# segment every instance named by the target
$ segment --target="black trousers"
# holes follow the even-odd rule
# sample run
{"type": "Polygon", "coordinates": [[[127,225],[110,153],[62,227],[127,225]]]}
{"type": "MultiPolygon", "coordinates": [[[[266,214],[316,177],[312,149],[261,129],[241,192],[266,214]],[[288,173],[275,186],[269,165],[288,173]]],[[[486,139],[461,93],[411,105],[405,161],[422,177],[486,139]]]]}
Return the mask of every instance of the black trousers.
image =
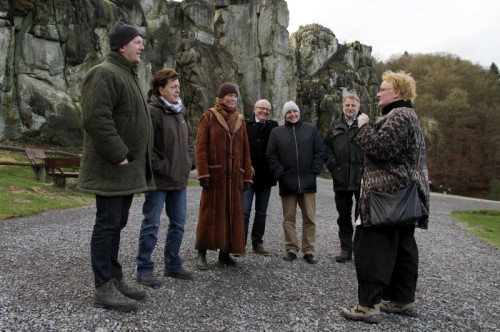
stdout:
{"type": "Polygon", "coordinates": [[[118,255],[119,251],[121,230],[126,226],[133,197],[133,195],[108,197],[96,195],[96,217],[91,240],[91,246],[90,250],[92,267],[94,274],[96,288],[102,285],[113,278],[120,280],[123,278],[121,265],[118,261],[118,255]]]}
{"type": "Polygon", "coordinates": [[[352,210],[353,202],[352,198],[354,195],[355,203],[355,216],[359,215],[358,214],[358,204],[360,193],[359,189],[358,191],[335,191],[335,198],[336,208],[338,212],[339,216],[337,220],[337,223],[339,227],[338,235],[340,240],[341,248],[352,252],[352,240],[354,231],[352,221],[352,210]]]}
{"type": "Polygon", "coordinates": [[[414,235],[415,226],[411,225],[399,228],[377,229],[369,227],[357,226],[354,238],[354,250],[355,264],[358,282],[358,299],[360,305],[371,306],[378,304],[383,300],[405,303],[414,302],[418,275],[418,250],[414,235]]]}

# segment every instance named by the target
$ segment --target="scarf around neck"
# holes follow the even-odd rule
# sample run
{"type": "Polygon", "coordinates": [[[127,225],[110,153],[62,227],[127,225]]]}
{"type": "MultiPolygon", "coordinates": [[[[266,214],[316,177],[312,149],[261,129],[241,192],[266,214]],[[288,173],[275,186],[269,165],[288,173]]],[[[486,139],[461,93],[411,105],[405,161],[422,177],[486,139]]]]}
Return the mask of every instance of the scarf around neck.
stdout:
{"type": "Polygon", "coordinates": [[[231,132],[233,132],[236,121],[235,120],[237,119],[239,115],[239,111],[237,107],[231,108],[228,107],[224,104],[218,101],[215,105],[215,110],[221,114],[224,118],[231,132]]]}
{"type": "Polygon", "coordinates": [[[398,100],[389,104],[382,109],[382,114],[385,115],[389,113],[392,109],[401,107],[412,108],[413,108],[411,101],[405,100],[398,100]]]}
{"type": "Polygon", "coordinates": [[[177,102],[173,104],[168,102],[163,96],[159,96],[159,99],[163,102],[166,107],[177,113],[181,112],[183,108],[183,105],[181,100],[179,97],[178,102],[177,102]]]}
{"type": "Polygon", "coordinates": [[[231,108],[228,107],[224,104],[220,102],[216,102],[215,108],[224,118],[228,124],[236,119],[239,113],[239,111],[237,107],[231,108]]]}

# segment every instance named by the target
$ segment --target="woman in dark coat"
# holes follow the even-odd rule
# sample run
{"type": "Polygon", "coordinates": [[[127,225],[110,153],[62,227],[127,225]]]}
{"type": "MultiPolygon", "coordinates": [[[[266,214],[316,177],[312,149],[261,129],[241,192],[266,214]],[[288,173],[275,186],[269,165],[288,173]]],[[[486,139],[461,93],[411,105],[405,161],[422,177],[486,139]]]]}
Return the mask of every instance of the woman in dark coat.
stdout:
{"type": "Polygon", "coordinates": [[[377,122],[374,129],[368,125],[369,118],[365,113],[358,117],[359,130],[353,140],[365,153],[365,167],[360,205],[361,215],[361,223],[357,225],[353,244],[358,285],[358,296],[359,304],[350,308],[344,308],[342,312],[349,319],[360,320],[370,323],[378,323],[381,319],[380,311],[412,315],[416,313],[414,302],[418,273],[418,250],[414,235],[415,227],[427,229],[429,206],[429,193],[425,142],[417,115],[411,106],[416,94],[416,82],[410,75],[403,72],[384,72],[380,90],[377,96],[380,100],[379,105],[383,110],[383,115],[377,122]],[[371,227],[369,211],[370,192],[395,192],[409,185],[416,177],[419,199],[424,216],[413,225],[400,227],[375,228],[371,227]]]}
{"type": "Polygon", "coordinates": [[[216,105],[201,116],[198,129],[196,147],[196,157],[198,168],[198,179],[203,189],[200,204],[199,219],[197,228],[196,249],[198,249],[197,268],[201,270],[208,269],[206,258],[206,250],[219,250],[219,264],[235,266],[236,262],[230,257],[229,253],[240,254],[245,253],[245,238],[242,201],[242,190],[251,188],[253,175],[247,134],[244,120],[237,107],[238,91],[232,83],[225,83],[220,86],[216,105]]]}

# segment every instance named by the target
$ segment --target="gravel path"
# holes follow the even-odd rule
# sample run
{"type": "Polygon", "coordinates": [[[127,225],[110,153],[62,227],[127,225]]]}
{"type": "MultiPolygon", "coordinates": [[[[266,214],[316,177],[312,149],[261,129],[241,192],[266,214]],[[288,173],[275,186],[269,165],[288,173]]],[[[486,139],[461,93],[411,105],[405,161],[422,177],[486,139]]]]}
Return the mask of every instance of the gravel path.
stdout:
{"type": "MultiPolygon", "coordinates": [[[[430,229],[416,234],[420,252],[420,274],[417,293],[418,318],[384,314],[383,322],[375,326],[346,320],[339,313],[343,306],[356,304],[357,285],[353,261],[343,264],[333,262],[339,246],[331,180],[320,180],[317,201],[317,265],[309,265],[300,259],[292,263],[283,261],[283,233],[281,225],[281,204],[277,191],[273,188],[264,245],[272,254],[267,258],[249,253],[239,258],[237,268],[216,267],[216,252],[208,252],[209,272],[196,271],[193,282],[162,277],[162,254],[167,222],[162,223],[158,246],[153,255],[156,263],[155,273],[164,280],[163,286],[156,290],[148,289],[149,299],[134,313],[121,313],[92,307],[93,281],[89,256],[89,243],[95,212],[94,206],[51,212],[33,217],[0,221],[0,325],[0,331],[70,331],[85,330],[108,331],[122,330],[161,331],[349,331],[356,330],[407,331],[500,331],[500,251],[461,229],[447,214],[454,209],[500,209],[500,203],[438,194],[432,194],[430,229]]],[[[122,232],[121,260],[126,278],[134,278],[136,254],[143,198],[134,199],[128,226],[122,232]]],[[[188,190],[188,222],[181,252],[186,270],[194,270],[195,261],[194,241],[201,188],[191,186],[188,190]]]]}

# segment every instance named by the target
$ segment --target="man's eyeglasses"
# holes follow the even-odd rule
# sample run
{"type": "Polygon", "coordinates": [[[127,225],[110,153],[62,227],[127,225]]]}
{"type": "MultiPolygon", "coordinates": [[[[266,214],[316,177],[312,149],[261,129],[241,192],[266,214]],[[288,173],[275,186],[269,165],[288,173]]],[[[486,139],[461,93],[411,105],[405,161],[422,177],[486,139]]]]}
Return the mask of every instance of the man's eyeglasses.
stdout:
{"type": "Polygon", "coordinates": [[[271,108],[256,106],[254,107],[262,110],[266,110],[270,112],[271,110],[271,108]]]}

